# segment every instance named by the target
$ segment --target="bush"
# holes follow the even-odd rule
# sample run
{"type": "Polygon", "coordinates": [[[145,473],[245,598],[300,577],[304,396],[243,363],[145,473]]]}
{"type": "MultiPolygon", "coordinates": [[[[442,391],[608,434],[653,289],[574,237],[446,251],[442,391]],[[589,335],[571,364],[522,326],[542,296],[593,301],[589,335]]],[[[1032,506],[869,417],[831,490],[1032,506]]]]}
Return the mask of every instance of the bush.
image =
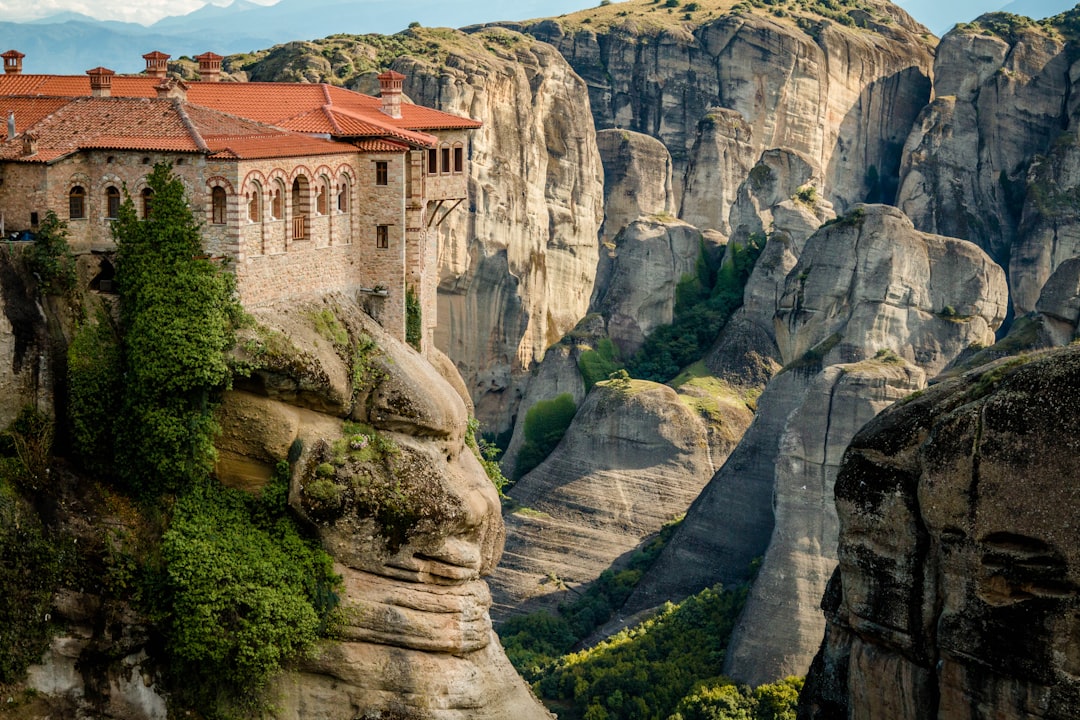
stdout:
{"type": "Polygon", "coordinates": [[[540,464],[559,443],[572,421],[577,409],[572,394],[563,393],[550,400],[542,400],[533,405],[526,414],[523,428],[524,442],[519,452],[515,469],[515,477],[520,478],[540,464]]]}
{"type": "Polygon", "coordinates": [[[75,260],[67,244],[67,223],[59,219],[54,210],[48,210],[38,228],[28,258],[29,267],[38,279],[40,289],[46,294],[62,294],[72,291],[76,284],[75,260]]]}
{"type": "Polygon", "coordinates": [[[340,579],[332,573],[332,561],[316,542],[303,537],[287,512],[287,463],[260,499],[207,481],[194,486],[177,500],[171,526],[164,536],[162,552],[165,563],[165,585],[169,594],[167,646],[179,684],[192,696],[187,698],[212,718],[235,701],[250,704],[267,682],[285,663],[307,651],[324,628],[337,599],[335,591],[340,579]]]}
{"type": "Polygon", "coordinates": [[[77,327],[68,350],[68,420],[74,452],[86,469],[101,473],[110,472],[113,466],[114,431],[113,420],[117,413],[122,390],[120,345],[111,317],[102,309],[94,320],[85,322],[77,327]]]}
{"type": "Polygon", "coordinates": [[[596,344],[596,348],[583,351],[579,356],[577,364],[586,388],[586,393],[598,382],[608,379],[612,373],[622,368],[617,347],[609,338],[602,338],[596,344]]]}
{"type": "Polygon", "coordinates": [[[422,340],[422,308],[419,298],[410,286],[406,291],[406,340],[415,350],[420,351],[422,340]]]}

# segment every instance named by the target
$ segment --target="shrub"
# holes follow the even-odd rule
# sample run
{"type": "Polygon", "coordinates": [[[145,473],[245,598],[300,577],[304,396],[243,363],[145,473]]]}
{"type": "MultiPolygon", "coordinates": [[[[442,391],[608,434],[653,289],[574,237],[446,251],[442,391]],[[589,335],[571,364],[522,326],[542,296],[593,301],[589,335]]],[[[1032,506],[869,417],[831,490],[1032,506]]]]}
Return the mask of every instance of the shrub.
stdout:
{"type": "Polygon", "coordinates": [[[550,400],[542,400],[533,405],[526,414],[523,428],[524,442],[519,452],[515,469],[515,475],[518,479],[540,464],[559,443],[572,421],[577,409],[572,394],[563,393],[550,400]]]}
{"type": "Polygon", "coordinates": [[[588,392],[597,382],[610,378],[608,377],[623,366],[619,358],[619,350],[609,338],[602,338],[596,344],[594,349],[585,350],[579,355],[577,365],[588,392]]]}
{"type": "Polygon", "coordinates": [[[303,537],[286,510],[287,463],[260,499],[207,481],[194,486],[177,500],[171,525],[163,538],[162,554],[165,562],[165,583],[171,600],[168,610],[167,646],[179,684],[192,697],[186,698],[212,717],[232,703],[251,704],[269,679],[289,660],[309,650],[337,602],[335,591],[340,580],[332,572],[332,560],[314,541],[303,537]]]}
{"type": "Polygon", "coordinates": [[[406,290],[406,340],[415,350],[420,351],[422,340],[422,307],[418,296],[412,288],[409,286],[406,290]]]}
{"type": "Polygon", "coordinates": [[[42,292],[46,294],[61,294],[69,292],[74,289],[76,282],[75,260],[67,244],[67,223],[59,218],[53,210],[48,210],[38,228],[28,258],[29,268],[37,278],[42,292]]]}
{"type": "Polygon", "coordinates": [[[83,323],[77,327],[68,350],[68,420],[74,452],[86,469],[102,473],[111,471],[113,464],[114,433],[113,420],[117,413],[122,390],[120,345],[111,317],[102,309],[94,319],[83,323]]]}

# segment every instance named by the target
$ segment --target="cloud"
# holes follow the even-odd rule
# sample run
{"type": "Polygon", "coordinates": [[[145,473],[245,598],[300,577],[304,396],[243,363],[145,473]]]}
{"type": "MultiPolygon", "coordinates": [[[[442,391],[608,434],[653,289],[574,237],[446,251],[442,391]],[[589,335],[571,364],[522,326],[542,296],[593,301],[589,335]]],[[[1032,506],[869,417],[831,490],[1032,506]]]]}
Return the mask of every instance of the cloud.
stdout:
{"type": "MultiPolygon", "coordinates": [[[[149,25],[166,16],[187,14],[207,4],[228,5],[233,0],[157,0],[136,0],[132,2],[109,3],[92,0],[0,0],[0,17],[7,21],[22,22],[47,17],[63,12],[76,12],[101,20],[112,20],[149,25]]],[[[254,0],[260,4],[273,4],[278,0],[254,0]]]]}

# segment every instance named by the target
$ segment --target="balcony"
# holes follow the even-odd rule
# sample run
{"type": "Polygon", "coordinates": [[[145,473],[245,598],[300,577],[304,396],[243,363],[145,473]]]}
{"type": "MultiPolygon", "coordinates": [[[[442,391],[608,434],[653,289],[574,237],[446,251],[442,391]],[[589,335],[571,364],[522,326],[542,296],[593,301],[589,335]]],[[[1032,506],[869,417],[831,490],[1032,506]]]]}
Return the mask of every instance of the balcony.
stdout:
{"type": "Polygon", "coordinates": [[[301,215],[293,218],[292,221],[292,229],[291,240],[305,240],[308,236],[308,219],[306,215],[301,215]]]}

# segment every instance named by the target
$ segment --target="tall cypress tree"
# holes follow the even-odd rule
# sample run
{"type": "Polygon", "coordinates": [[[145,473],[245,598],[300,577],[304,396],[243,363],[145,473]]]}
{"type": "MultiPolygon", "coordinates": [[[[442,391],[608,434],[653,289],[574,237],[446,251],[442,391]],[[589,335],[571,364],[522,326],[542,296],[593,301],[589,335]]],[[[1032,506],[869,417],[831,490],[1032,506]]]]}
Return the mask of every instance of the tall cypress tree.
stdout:
{"type": "Polygon", "coordinates": [[[159,163],[147,180],[151,195],[149,217],[140,220],[128,193],[111,228],[117,245],[117,280],[119,293],[123,383],[121,407],[116,428],[117,470],[137,490],[178,492],[211,471],[214,459],[213,439],[217,431],[212,399],[229,382],[230,372],[225,353],[234,341],[233,322],[239,315],[232,276],[203,256],[200,226],[190,210],[182,183],[167,164],[159,163]]]}

